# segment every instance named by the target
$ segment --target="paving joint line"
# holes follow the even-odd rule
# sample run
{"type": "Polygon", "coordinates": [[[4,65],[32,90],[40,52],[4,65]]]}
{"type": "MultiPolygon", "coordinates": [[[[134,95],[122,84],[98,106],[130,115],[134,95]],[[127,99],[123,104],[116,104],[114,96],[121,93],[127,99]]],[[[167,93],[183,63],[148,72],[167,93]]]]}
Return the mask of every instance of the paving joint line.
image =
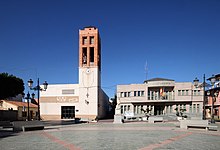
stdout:
{"type": "Polygon", "coordinates": [[[61,140],[56,137],[52,135],[47,132],[44,132],[40,134],[46,137],[51,140],[51,141],[60,145],[70,150],[81,150],[81,149],[72,144],[65,141],[61,140]]]}
{"type": "Polygon", "coordinates": [[[171,143],[179,140],[193,134],[192,132],[187,132],[187,133],[173,137],[170,138],[158,143],[152,144],[149,145],[143,148],[139,149],[140,150],[152,150],[156,148],[158,148],[171,143]]]}

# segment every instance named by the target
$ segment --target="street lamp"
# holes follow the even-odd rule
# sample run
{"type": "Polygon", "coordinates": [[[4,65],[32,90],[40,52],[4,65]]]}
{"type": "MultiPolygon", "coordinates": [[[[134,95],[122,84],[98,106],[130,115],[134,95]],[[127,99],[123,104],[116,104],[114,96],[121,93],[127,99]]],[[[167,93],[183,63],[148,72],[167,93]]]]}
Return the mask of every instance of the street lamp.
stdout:
{"type": "Polygon", "coordinates": [[[212,100],[211,109],[211,123],[215,123],[214,116],[214,102],[216,101],[216,97],[218,97],[220,87],[215,86],[216,81],[219,80],[219,75],[211,75],[213,76],[207,79],[208,80],[209,80],[212,86],[211,89],[207,90],[207,95],[211,96],[212,100]]]}
{"type": "MultiPolygon", "coordinates": [[[[203,84],[199,86],[202,87],[203,87],[203,120],[207,119],[206,118],[205,107],[205,89],[206,85],[205,80],[205,73],[203,76],[203,84]]],[[[199,81],[200,80],[196,77],[193,81],[195,87],[198,87],[199,81]]]]}
{"type": "Polygon", "coordinates": [[[23,98],[26,99],[27,99],[28,107],[27,115],[28,117],[28,121],[30,121],[30,114],[29,111],[30,113],[29,109],[30,111],[29,101],[30,99],[34,99],[35,94],[33,93],[32,92],[32,97],[30,97],[29,91],[27,95],[25,98],[25,94],[23,94],[23,98]]]}
{"type": "Polygon", "coordinates": [[[196,77],[193,81],[195,87],[198,87],[199,79],[196,77]]]}
{"type": "Polygon", "coordinates": [[[37,91],[38,97],[38,103],[37,101],[38,109],[38,114],[37,115],[39,116],[37,117],[39,121],[40,119],[40,112],[39,103],[40,91],[46,91],[48,84],[46,81],[43,83],[44,87],[42,88],[40,87],[39,82],[39,77],[37,81],[37,86],[33,87],[33,81],[31,78],[28,82],[28,85],[31,90],[37,91]]]}

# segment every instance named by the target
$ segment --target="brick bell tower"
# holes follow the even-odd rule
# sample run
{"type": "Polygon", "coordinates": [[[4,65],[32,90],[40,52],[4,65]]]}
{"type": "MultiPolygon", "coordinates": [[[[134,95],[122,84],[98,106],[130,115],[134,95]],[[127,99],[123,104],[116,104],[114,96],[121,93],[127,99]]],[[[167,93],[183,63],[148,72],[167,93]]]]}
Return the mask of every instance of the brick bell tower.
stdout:
{"type": "Polygon", "coordinates": [[[81,118],[94,119],[99,116],[98,111],[99,99],[98,101],[100,87],[101,83],[101,44],[98,29],[92,25],[81,30],[79,30],[79,100],[80,106],[81,108],[79,113],[81,118]]]}

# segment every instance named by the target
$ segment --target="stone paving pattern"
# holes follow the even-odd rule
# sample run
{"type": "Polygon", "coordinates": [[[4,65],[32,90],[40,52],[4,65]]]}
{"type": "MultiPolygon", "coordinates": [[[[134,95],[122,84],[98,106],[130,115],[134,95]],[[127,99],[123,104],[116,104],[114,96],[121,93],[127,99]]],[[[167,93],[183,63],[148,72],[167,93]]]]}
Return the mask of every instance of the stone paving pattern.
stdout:
{"type": "Polygon", "coordinates": [[[136,123],[115,124],[111,123],[99,123],[79,124],[57,125],[49,125],[45,127],[45,130],[34,131],[14,133],[11,131],[0,131],[0,150],[53,150],[100,150],[152,150],[150,149],[161,150],[169,149],[174,150],[220,150],[220,123],[216,123],[218,126],[218,131],[205,131],[205,129],[196,129],[184,130],[179,128],[177,122],[169,123],[158,123],[152,124],[144,122],[138,122],[136,123]]]}

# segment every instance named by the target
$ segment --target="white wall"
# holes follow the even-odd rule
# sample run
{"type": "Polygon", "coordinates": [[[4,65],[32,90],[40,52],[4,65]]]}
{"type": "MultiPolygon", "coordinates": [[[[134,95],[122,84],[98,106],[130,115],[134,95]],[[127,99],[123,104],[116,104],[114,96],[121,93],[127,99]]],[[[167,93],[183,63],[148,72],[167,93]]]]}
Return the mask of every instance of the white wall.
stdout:
{"type": "Polygon", "coordinates": [[[81,105],[79,105],[81,113],[79,114],[86,115],[92,115],[97,116],[98,114],[98,92],[99,80],[98,78],[100,75],[98,67],[91,67],[87,68],[85,67],[81,67],[83,68],[79,68],[79,104],[81,105]],[[86,103],[87,102],[89,103],[86,103]]]}
{"type": "Polygon", "coordinates": [[[62,94],[62,90],[73,89],[74,89],[74,94],[68,94],[68,96],[79,96],[79,85],[77,84],[52,84],[48,85],[48,87],[46,91],[42,91],[40,94],[41,97],[48,96],[62,96],[65,94],[62,94]]]}

